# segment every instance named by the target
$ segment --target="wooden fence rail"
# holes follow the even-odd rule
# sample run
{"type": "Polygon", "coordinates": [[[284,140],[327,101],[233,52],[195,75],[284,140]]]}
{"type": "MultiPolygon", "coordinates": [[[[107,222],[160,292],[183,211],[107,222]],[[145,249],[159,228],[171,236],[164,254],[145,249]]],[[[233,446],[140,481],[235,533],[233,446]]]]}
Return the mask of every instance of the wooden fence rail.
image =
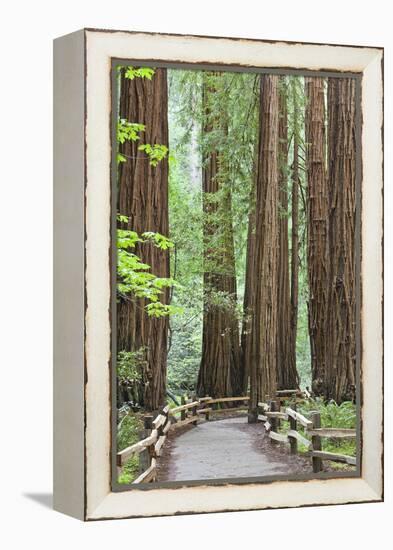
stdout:
{"type": "MultiPolygon", "coordinates": [[[[314,472],[320,472],[323,468],[323,460],[330,460],[345,463],[356,466],[356,458],[336,453],[325,452],[322,448],[322,438],[356,438],[356,431],[351,429],[337,428],[325,428],[321,426],[320,412],[316,411],[311,412],[308,418],[296,410],[296,399],[306,397],[298,390],[279,390],[277,399],[258,403],[257,412],[257,421],[263,422],[272,444],[284,443],[290,445],[291,454],[298,454],[298,442],[308,449],[304,455],[311,457],[314,472]],[[289,421],[289,429],[284,433],[279,433],[281,421],[289,421]],[[294,404],[290,407],[280,407],[283,399],[290,399],[294,404]],[[299,432],[298,425],[303,428],[304,434],[299,432]]],[[[155,481],[157,476],[157,461],[161,454],[168,436],[171,432],[189,424],[195,425],[203,418],[208,421],[211,415],[248,411],[248,403],[250,396],[243,396],[216,398],[207,397],[186,400],[183,396],[180,405],[171,409],[168,404],[155,416],[145,416],[145,429],[141,440],[117,453],[117,466],[120,471],[132,456],[139,455],[141,474],[132,482],[135,484],[155,481]],[[219,409],[220,404],[225,406],[219,409]]]]}

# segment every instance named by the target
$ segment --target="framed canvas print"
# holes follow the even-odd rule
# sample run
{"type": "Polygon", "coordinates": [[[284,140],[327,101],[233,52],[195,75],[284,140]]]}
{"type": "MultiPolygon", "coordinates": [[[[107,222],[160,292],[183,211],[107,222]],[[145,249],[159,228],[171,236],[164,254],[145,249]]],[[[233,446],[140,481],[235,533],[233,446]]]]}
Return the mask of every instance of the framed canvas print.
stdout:
{"type": "Polygon", "coordinates": [[[85,29],[54,40],[55,220],[54,501],[57,510],[85,520],[381,501],[383,497],[383,258],[383,50],[379,48],[85,29]]]}

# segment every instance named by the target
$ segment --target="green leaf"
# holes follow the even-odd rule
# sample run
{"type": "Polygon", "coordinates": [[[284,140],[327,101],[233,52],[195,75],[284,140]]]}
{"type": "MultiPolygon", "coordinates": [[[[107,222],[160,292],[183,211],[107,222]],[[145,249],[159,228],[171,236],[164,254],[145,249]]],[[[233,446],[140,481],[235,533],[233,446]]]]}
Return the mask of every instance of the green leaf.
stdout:
{"type": "Polygon", "coordinates": [[[126,119],[121,118],[118,120],[117,133],[117,139],[118,143],[123,144],[127,141],[138,141],[140,138],[140,133],[145,131],[145,125],[138,123],[133,123],[126,120],[126,119]]]}
{"type": "Polygon", "coordinates": [[[125,78],[132,80],[136,78],[145,78],[151,81],[153,76],[155,72],[154,68],[146,67],[136,68],[132,66],[128,66],[126,69],[125,74],[125,78]]]}
{"type": "MultiPolygon", "coordinates": [[[[180,309],[174,309],[170,306],[165,304],[161,304],[160,299],[164,289],[174,287],[176,283],[173,278],[158,277],[150,272],[151,266],[142,262],[139,256],[129,250],[135,249],[137,242],[143,247],[143,243],[150,242],[159,249],[164,250],[174,247],[174,243],[164,236],[158,233],[152,232],[147,232],[140,236],[135,231],[127,229],[117,229],[117,236],[118,259],[117,270],[118,280],[117,289],[119,294],[123,296],[133,296],[136,298],[145,298],[150,302],[146,307],[147,314],[154,317],[160,317],[174,313],[178,313],[180,309]]],[[[121,214],[117,214],[117,220],[122,223],[128,223],[129,218],[121,214]]]]}
{"type": "Polygon", "coordinates": [[[150,160],[150,165],[155,166],[167,156],[169,150],[167,146],[160,144],[153,144],[155,145],[147,144],[142,144],[138,146],[138,150],[142,151],[146,153],[150,160]]]}
{"type": "Polygon", "coordinates": [[[166,250],[170,248],[174,248],[174,243],[169,239],[161,234],[157,232],[144,232],[142,235],[145,239],[150,240],[159,248],[163,250],[166,250]]]}

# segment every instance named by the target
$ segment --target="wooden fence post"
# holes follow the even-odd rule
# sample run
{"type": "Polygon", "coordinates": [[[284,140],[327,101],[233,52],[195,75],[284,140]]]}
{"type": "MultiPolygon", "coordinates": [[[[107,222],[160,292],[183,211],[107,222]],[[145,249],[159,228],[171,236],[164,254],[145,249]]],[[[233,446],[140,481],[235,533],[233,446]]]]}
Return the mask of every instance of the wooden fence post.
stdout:
{"type": "MultiPolygon", "coordinates": [[[[197,406],[196,404],[193,408],[192,406],[191,412],[192,416],[197,416],[197,406]]],[[[193,423],[193,425],[197,425],[197,421],[196,419],[193,423]]]]}
{"type": "Polygon", "coordinates": [[[160,412],[160,414],[164,416],[166,419],[164,423],[159,426],[157,430],[158,432],[158,437],[157,441],[161,436],[165,435],[163,431],[163,429],[168,419],[168,416],[164,406],[163,408],[160,412]]]}
{"type": "MultiPolygon", "coordinates": [[[[269,420],[269,421],[271,425],[271,431],[272,431],[277,433],[278,429],[278,419],[273,417],[272,416],[269,420]]],[[[279,408],[277,401],[273,400],[270,403],[270,411],[273,412],[278,412],[279,408]]],[[[270,439],[271,444],[277,444],[278,442],[279,441],[273,440],[275,439],[270,439]]]]}
{"type": "MultiPolygon", "coordinates": [[[[319,411],[312,411],[310,414],[310,418],[313,423],[313,428],[321,428],[321,417],[319,411]]],[[[313,471],[315,474],[323,470],[323,466],[322,459],[318,457],[312,457],[313,471]]],[[[320,436],[312,436],[312,450],[322,451],[322,445],[320,436]]]]}
{"type": "MultiPolygon", "coordinates": [[[[181,413],[181,421],[185,420],[186,418],[186,410],[182,410],[181,413]]],[[[181,398],[181,405],[185,405],[186,403],[186,399],[184,395],[182,395],[181,398]]]]}
{"type": "MultiPolygon", "coordinates": [[[[151,463],[152,454],[150,448],[145,448],[139,455],[139,473],[142,473],[150,467],[151,463]]],[[[144,428],[141,434],[141,439],[148,437],[151,433],[152,429],[153,415],[146,415],[143,420],[144,422],[144,428]]]]}
{"type": "MultiPolygon", "coordinates": [[[[289,436],[290,448],[291,455],[292,454],[297,454],[298,450],[297,438],[289,436]]],[[[296,419],[288,415],[291,430],[297,431],[297,423],[296,419]]],[[[296,411],[296,403],[295,403],[292,408],[296,411]]]]}
{"type": "Polygon", "coordinates": [[[260,409],[257,401],[257,405],[256,408],[251,409],[251,398],[249,402],[248,413],[248,423],[257,423],[258,421],[258,416],[260,412],[260,409]]]}
{"type": "Polygon", "coordinates": [[[249,408],[248,411],[248,423],[256,423],[258,419],[259,409],[258,405],[257,408],[253,409],[249,408]]]}

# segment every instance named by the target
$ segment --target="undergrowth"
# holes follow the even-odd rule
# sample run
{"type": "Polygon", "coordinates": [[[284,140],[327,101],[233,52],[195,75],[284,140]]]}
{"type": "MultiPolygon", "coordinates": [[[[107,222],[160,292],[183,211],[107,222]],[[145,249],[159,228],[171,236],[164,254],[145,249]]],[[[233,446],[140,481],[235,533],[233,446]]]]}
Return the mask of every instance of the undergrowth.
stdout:
{"type": "MultiPolygon", "coordinates": [[[[143,427],[143,425],[140,414],[127,411],[119,420],[117,434],[117,449],[120,451],[140,440],[140,432],[143,427]]],[[[122,484],[130,484],[138,476],[139,470],[139,455],[134,455],[125,463],[121,473],[118,477],[118,482],[122,484]]]]}
{"type": "MultiPolygon", "coordinates": [[[[344,402],[339,405],[334,401],[325,402],[320,398],[316,398],[303,401],[297,403],[297,411],[309,419],[311,411],[319,411],[321,416],[321,427],[326,428],[339,428],[356,429],[356,405],[351,402],[344,402]]],[[[356,439],[328,438],[324,437],[322,440],[322,450],[328,452],[356,457],[356,439]]],[[[344,470],[354,468],[344,463],[330,461],[329,465],[332,469],[339,470],[344,470]]],[[[280,433],[286,433],[290,428],[289,422],[281,420],[280,433]]],[[[298,421],[297,426],[297,431],[305,437],[309,439],[307,432],[298,421]]],[[[299,453],[304,453],[308,450],[306,446],[298,441],[298,449],[299,453]]],[[[289,401],[284,405],[291,407],[292,403],[289,401]]]]}

